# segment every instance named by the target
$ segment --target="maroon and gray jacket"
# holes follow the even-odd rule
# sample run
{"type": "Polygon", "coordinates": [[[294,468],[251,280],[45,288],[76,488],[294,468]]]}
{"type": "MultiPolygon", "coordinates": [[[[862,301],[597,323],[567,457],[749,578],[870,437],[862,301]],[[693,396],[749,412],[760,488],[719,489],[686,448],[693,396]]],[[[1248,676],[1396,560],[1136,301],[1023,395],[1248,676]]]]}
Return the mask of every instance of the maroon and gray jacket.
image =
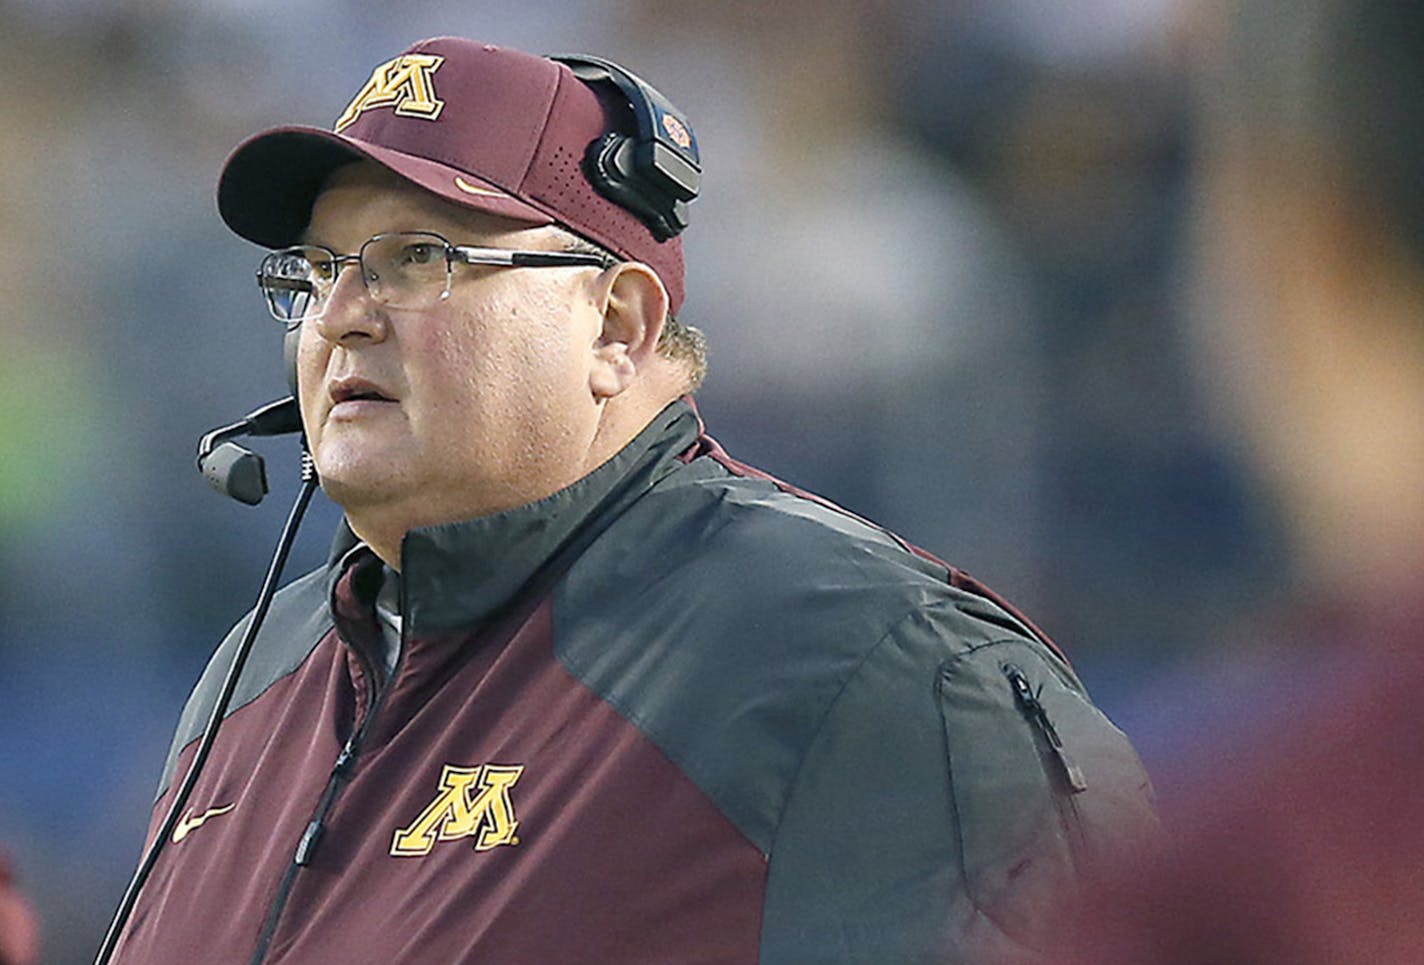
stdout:
{"type": "MultiPolygon", "coordinates": [[[[1089,701],[1075,675],[1039,632],[984,588],[880,529],[735,463],[704,433],[694,409],[678,401],[605,466],[548,499],[495,516],[415,531],[405,537],[401,578],[402,650],[393,675],[385,674],[375,604],[381,561],[344,533],[329,563],[278,594],[203,775],[132,916],[114,960],[127,963],[262,962],[881,962],[1030,960],[1053,945],[1053,912],[1089,863],[1134,845],[1155,827],[1147,778],[1127,741],[1089,701]]],[[[184,710],[155,807],[155,828],[188,764],[242,624],[222,644],[184,710]]]]}

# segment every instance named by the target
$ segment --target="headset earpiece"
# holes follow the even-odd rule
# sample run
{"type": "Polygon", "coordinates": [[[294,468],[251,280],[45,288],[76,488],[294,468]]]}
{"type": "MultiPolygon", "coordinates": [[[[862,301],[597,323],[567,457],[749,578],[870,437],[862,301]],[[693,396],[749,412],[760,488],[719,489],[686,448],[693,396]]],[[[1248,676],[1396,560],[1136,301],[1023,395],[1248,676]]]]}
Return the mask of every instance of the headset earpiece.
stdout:
{"type": "Polygon", "coordinates": [[[677,236],[688,224],[688,205],[700,192],[701,165],[696,139],[688,119],[658,91],[628,70],[612,62],[588,55],[561,55],[550,58],[569,66],[578,78],[589,84],[610,84],[620,91],[633,116],[636,130],[631,134],[610,132],[590,143],[584,161],[584,172],[597,191],[643,220],[659,242],[677,236]]]}
{"type": "Polygon", "coordinates": [[[585,156],[585,171],[590,181],[601,194],[638,216],[649,228],[659,241],[665,241],[679,234],[688,225],[688,208],[685,200],[675,197],[652,197],[654,188],[639,176],[633,159],[635,144],[631,137],[614,133],[605,135],[591,143],[585,156]]]}

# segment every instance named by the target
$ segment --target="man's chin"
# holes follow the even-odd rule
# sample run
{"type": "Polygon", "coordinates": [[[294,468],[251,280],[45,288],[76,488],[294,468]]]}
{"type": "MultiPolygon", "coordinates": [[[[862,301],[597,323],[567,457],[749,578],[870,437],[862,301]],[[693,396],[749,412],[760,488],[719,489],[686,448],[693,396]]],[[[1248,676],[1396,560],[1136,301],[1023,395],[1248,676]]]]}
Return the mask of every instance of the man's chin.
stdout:
{"type": "Polygon", "coordinates": [[[316,462],[319,479],[326,495],[349,512],[359,508],[384,504],[400,498],[404,488],[400,476],[391,471],[391,462],[366,458],[357,460],[324,458],[318,458],[316,462]]]}

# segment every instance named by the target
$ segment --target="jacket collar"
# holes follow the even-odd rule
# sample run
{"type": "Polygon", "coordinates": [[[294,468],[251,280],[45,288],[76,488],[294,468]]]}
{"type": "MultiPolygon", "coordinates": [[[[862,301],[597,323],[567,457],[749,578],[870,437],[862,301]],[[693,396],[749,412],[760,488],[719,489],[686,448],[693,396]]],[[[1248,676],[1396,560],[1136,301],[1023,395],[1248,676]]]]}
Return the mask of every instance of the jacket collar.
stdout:
{"type": "MultiPolygon", "coordinates": [[[[671,403],[623,449],[587,476],[541,500],[489,516],[410,530],[402,542],[401,611],[408,636],[429,636],[480,624],[506,605],[542,569],[566,552],[572,556],[594,539],[620,512],[676,467],[695,446],[701,433],[701,422],[689,398],[671,403]]],[[[360,544],[343,521],[332,547],[330,579],[333,583],[371,551],[360,544]]]]}

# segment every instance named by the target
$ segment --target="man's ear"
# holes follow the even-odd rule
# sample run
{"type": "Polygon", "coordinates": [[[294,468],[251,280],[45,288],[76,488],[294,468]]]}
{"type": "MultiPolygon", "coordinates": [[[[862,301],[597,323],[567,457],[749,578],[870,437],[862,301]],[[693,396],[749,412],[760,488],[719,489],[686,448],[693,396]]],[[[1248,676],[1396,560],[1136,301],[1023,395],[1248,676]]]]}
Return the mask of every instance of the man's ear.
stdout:
{"type": "Polygon", "coordinates": [[[602,327],[593,345],[594,360],[590,375],[590,387],[596,399],[605,400],[621,394],[633,384],[640,370],[650,364],[661,335],[668,308],[668,295],[661,281],[653,270],[639,262],[617,263],[606,270],[600,278],[597,300],[602,310],[602,327]]]}

